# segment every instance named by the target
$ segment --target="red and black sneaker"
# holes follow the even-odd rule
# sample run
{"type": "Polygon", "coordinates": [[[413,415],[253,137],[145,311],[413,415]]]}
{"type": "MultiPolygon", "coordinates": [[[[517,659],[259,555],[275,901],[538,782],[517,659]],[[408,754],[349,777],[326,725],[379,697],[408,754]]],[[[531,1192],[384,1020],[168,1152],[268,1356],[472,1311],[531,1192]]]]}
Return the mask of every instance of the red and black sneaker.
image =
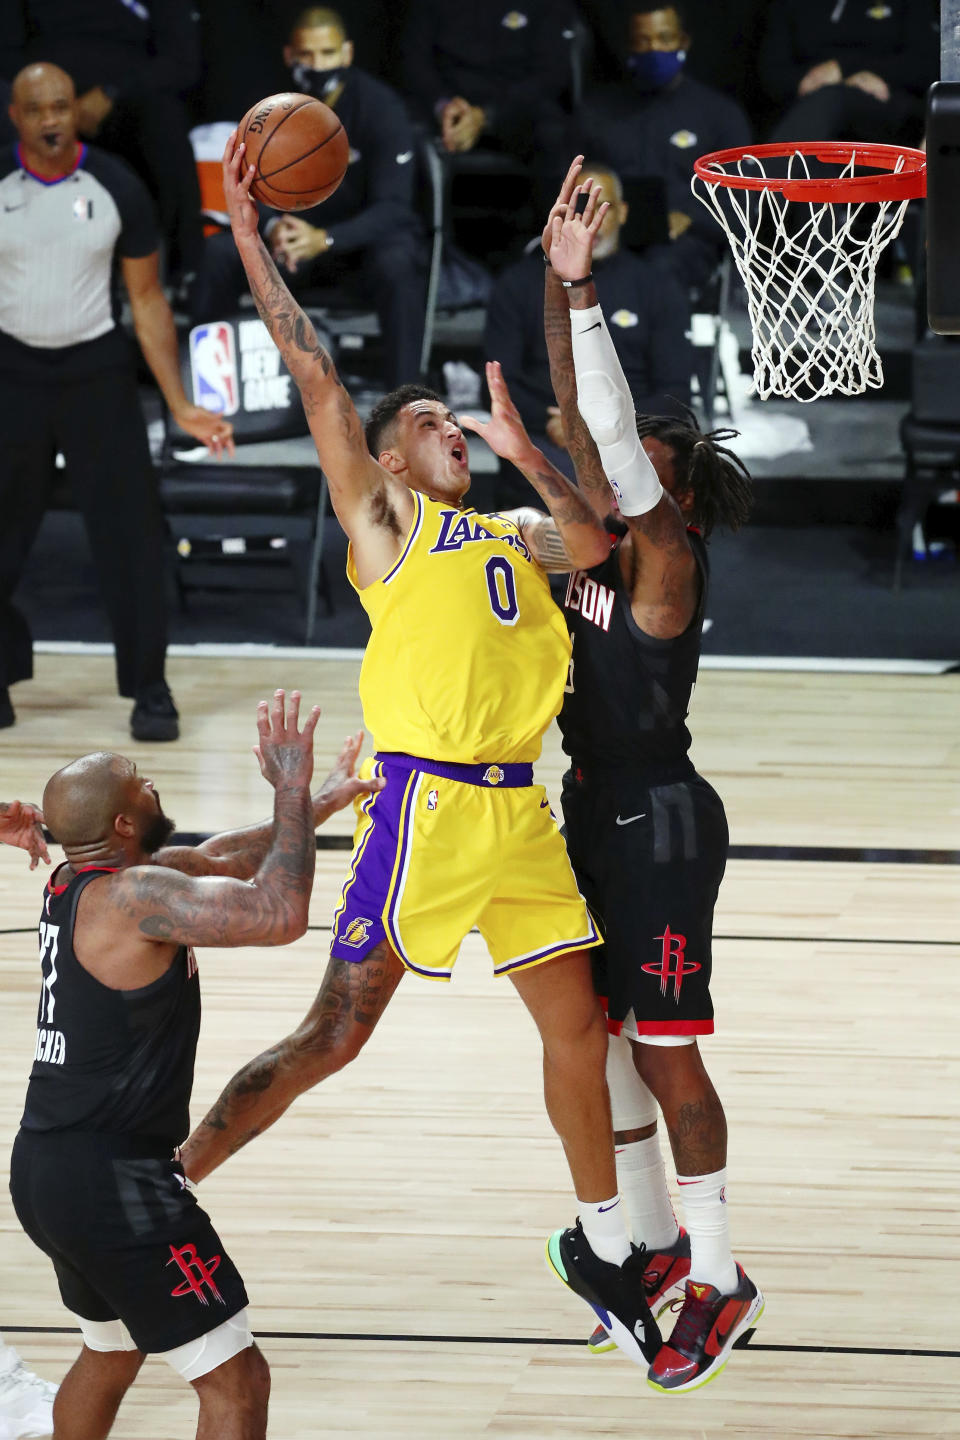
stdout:
{"type": "MultiPolygon", "coordinates": [[[[690,1270],[690,1240],[686,1230],[680,1226],[678,1238],[672,1246],[656,1251],[644,1251],[644,1267],[643,1284],[649,1307],[655,1319],[669,1308],[679,1309],[685,1297],[684,1282],[690,1270]]],[[[587,1342],[589,1351],[595,1354],[607,1353],[618,1347],[603,1326],[598,1325],[587,1342]]]]}
{"type": "Polygon", "coordinates": [[[722,1294],[714,1286],[687,1278],[685,1283],[686,1297],[671,1334],[656,1356],[648,1371],[648,1383],[654,1388],[669,1394],[689,1391],[705,1384],[723,1369],[737,1339],[756,1324],[764,1310],[764,1299],[758,1288],[745,1274],[741,1266],[737,1265],[738,1285],[733,1294],[722,1294]]]}

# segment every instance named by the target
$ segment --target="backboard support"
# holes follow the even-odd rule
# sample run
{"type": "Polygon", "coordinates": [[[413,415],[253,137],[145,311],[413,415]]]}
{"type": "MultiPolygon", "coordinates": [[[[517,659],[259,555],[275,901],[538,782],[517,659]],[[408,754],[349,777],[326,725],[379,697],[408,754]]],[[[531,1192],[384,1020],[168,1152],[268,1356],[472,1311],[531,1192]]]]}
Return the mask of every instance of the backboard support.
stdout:
{"type": "Polygon", "coordinates": [[[928,324],[935,333],[943,335],[960,335],[960,0],[941,0],[941,78],[928,93],[926,135],[927,161],[927,200],[926,207],[928,324]]]}

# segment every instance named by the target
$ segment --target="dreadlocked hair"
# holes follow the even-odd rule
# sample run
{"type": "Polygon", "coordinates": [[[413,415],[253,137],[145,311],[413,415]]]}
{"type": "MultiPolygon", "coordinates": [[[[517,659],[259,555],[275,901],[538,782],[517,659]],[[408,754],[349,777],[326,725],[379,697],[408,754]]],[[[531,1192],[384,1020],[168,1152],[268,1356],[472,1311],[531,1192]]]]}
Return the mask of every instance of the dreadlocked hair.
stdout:
{"type": "Polygon", "coordinates": [[[753,504],[752,479],[743,462],[725,443],[736,438],[739,432],[733,429],[717,429],[704,434],[691,411],[686,417],[637,415],[637,428],[640,439],[654,437],[673,451],[677,490],[691,489],[694,497],[693,520],[706,539],[716,526],[734,532],[746,522],[753,504]]]}
{"type": "Polygon", "coordinates": [[[427,386],[415,383],[407,383],[383,396],[373,407],[365,425],[365,436],[370,453],[377,457],[384,447],[383,443],[401,409],[416,400],[427,400],[443,402],[441,396],[427,386]]]}

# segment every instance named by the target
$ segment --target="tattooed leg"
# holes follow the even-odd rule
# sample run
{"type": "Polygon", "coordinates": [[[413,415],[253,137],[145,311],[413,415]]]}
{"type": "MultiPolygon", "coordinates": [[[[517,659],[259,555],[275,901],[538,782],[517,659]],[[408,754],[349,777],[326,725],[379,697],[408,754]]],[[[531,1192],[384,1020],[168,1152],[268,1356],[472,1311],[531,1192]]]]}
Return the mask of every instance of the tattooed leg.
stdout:
{"type": "Polygon", "coordinates": [[[633,1048],[635,1066],[660,1106],[668,1133],[677,1173],[688,1176],[712,1174],[726,1166],[727,1126],[722,1105],[704,1066],[698,1047],[695,1042],[684,1046],[668,1047],[636,1043],[633,1048]]]}
{"type": "Polygon", "coordinates": [[[186,1174],[193,1181],[201,1181],[231,1155],[275,1122],[298,1096],[353,1060],[364,1046],[402,978],[405,968],[385,941],[358,963],[330,959],[320,991],[307,1015],[295,1031],[254,1059],[236,1074],[182,1148],[181,1156],[186,1174]]]}

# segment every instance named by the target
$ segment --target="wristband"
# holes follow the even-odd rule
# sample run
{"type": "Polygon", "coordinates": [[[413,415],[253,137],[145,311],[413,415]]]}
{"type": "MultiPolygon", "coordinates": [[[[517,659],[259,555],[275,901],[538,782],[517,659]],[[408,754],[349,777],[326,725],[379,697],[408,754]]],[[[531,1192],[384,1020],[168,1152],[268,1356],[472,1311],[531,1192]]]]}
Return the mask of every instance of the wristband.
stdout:
{"type": "Polygon", "coordinates": [[[573,280],[562,280],[561,283],[565,289],[576,288],[585,286],[593,282],[593,273],[592,271],[584,277],[573,280]]]}

